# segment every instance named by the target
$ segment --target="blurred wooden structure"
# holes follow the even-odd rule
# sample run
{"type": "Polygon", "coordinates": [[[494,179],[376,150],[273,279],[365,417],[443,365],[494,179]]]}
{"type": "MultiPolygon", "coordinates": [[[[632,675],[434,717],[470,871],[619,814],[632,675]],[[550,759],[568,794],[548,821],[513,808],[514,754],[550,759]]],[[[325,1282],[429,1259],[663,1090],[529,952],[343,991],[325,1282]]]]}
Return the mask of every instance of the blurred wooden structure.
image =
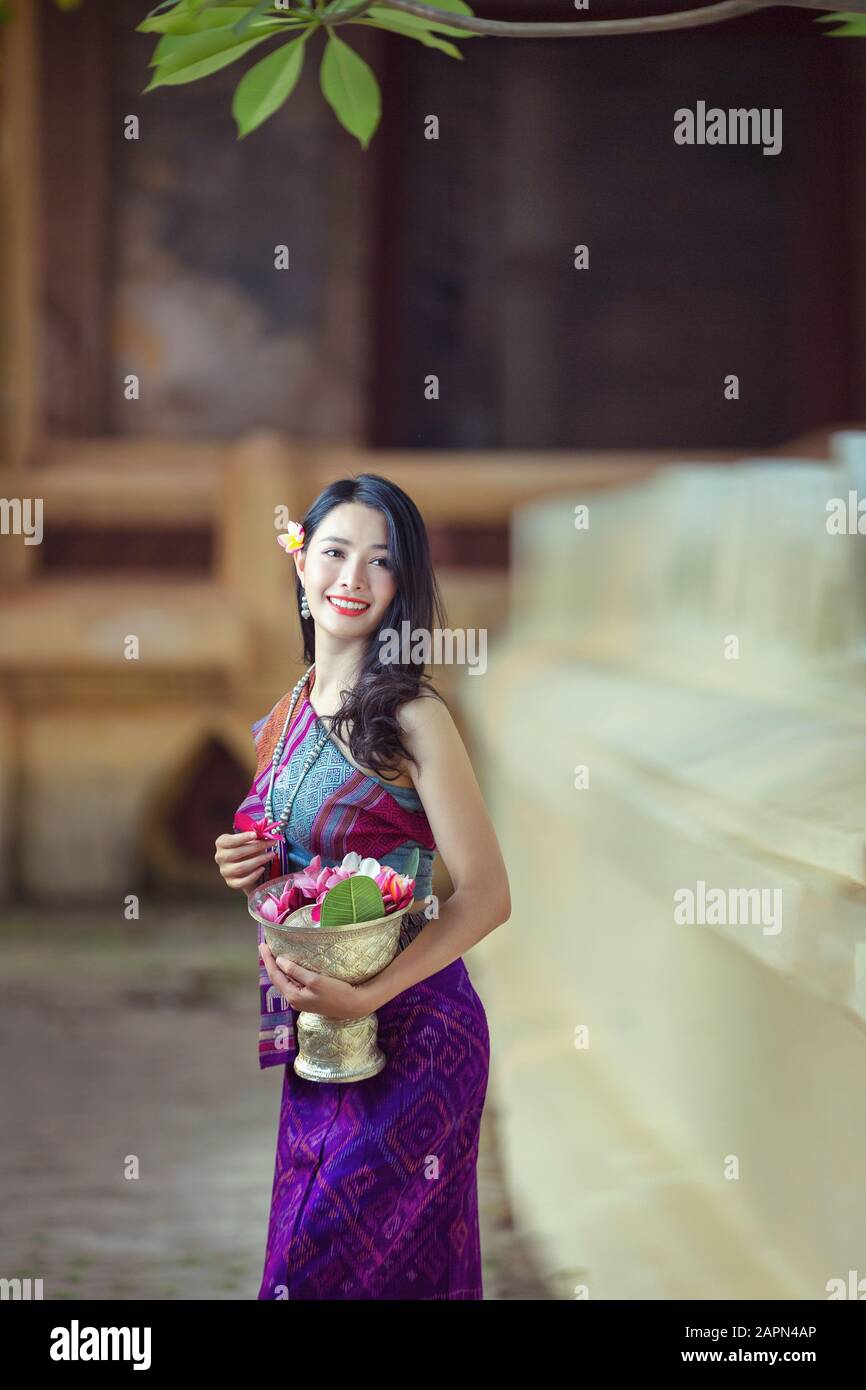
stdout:
{"type": "MultiPolygon", "coordinates": [[[[42,498],[45,532],[41,546],[26,545],[22,536],[4,536],[0,633],[0,705],[4,743],[0,877],[4,893],[102,899],[152,883],[217,887],[212,868],[212,841],[225,825],[225,808],[253,765],[249,726],[293,683],[302,668],[292,571],[274,538],[275,508],[300,516],[327,481],[350,472],[382,471],[408,490],[447,549],[437,569],[452,626],[496,632],[508,613],[508,566],[448,563],[447,536],[481,523],[507,531],[511,512],[523,501],[573,485],[602,490],[646,475],[661,456],[573,459],[421,457],[290,443],[265,432],[232,446],[82,442],[48,447],[46,464],[0,475],[2,495],[42,498]],[[182,547],[193,533],[203,532],[207,542],[193,570],[127,569],[123,555],[148,529],[182,547]],[[53,874],[47,877],[35,826],[48,803],[68,827],[53,874]],[[78,541],[69,554],[89,558],[91,533],[110,543],[101,569],[54,561],[67,532],[78,541]],[[140,657],[127,660],[124,642],[138,637],[140,657]]],[[[465,674],[447,666],[435,672],[445,695],[459,697],[465,674]]]]}

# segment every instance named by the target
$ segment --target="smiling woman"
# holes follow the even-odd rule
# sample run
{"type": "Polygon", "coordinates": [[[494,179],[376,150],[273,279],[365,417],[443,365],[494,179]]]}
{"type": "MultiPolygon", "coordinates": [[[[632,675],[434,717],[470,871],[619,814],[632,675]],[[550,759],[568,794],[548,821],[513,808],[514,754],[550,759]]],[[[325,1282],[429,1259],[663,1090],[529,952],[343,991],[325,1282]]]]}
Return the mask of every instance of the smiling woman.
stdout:
{"type": "Polygon", "coordinates": [[[489,1074],[490,1042],[485,1011],[461,956],[509,916],[507,872],[468,757],[449,711],[415,656],[383,664],[379,630],[405,622],[427,632],[445,617],[429,558],[426,528],[412,500],[389,480],[369,473],[333,483],[295,526],[296,595],[309,670],[253,729],[258,758],[255,778],[239,812],[280,822],[278,852],[259,851],[255,833],[219,837],[216,858],[227,885],[244,890],[302,867],[315,855],[335,866],[352,850],[401,871],[418,850],[415,899],[430,905],[405,917],[395,959],[373,979],[353,986],[269,953],[260,927],[260,1066],[285,1066],[261,1299],[478,1300],[483,1296],[477,1189],[478,1142],[489,1074]],[[378,1014],[378,1042],[387,1059],[382,1072],[361,1081],[320,1083],[296,1075],[296,1014],[302,1010],[337,1019],[378,1014]],[[441,909],[431,894],[436,851],[445,859],[455,891],[441,909]]]}

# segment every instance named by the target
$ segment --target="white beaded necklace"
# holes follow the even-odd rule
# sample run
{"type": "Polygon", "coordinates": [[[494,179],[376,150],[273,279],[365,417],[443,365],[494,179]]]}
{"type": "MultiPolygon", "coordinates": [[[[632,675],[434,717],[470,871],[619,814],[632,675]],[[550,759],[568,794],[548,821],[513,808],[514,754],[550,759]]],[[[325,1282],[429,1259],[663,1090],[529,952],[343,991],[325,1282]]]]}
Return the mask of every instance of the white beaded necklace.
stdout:
{"type": "MultiPolygon", "coordinates": [[[[268,821],[273,821],[273,793],[276,771],[284,750],[289,726],[294,708],[300,694],[315,667],[315,661],[296,684],[292,691],[292,696],[289,709],[283,729],[273,754],[270,776],[265,806],[268,821]]],[[[281,836],[285,833],[294,801],[304,777],[330,737],[326,729],[306,757],[298,780],[281,813],[277,823],[279,827],[281,836]]]]}

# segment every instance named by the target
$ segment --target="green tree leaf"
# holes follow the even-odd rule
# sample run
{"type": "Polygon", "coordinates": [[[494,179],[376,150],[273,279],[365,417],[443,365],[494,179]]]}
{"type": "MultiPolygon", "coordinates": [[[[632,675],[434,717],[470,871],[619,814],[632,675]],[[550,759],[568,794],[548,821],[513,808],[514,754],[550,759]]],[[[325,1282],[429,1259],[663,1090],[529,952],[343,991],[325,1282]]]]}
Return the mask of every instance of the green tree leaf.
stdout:
{"type": "Polygon", "coordinates": [[[820,23],[841,22],[841,27],[826,31],[826,36],[855,36],[866,37],[866,15],[850,12],[836,12],[819,17],[815,22],[820,23]]]}
{"type": "Polygon", "coordinates": [[[202,9],[186,0],[174,0],[170,9],[165,4],[155,7],[136,27],[136,32],[176,33],[185,34],[199,33],[228,24],[238,24],[252,11],[253,6],[245,0],[220,0],[219,4],[202,9]]]}
{"type": "Polygon", "coordinates": [[[465,0],[427,0],[431,5],[438,9],[472,16],[474,12],[465,0]]]}
{"type": "Polygon", "coordinates": [[[257,0],[250,10],[239,18],[236,28],[239,34],[246,34],[254,20],[264,16],[265,12],[271,8],[271,0],[257,0]]]}
{"type": "MultiPolygon", "coordinates": [[[[400,11],[393,10],[381,5],[375,5],[363,16],[363,20],[374,19],[383,23],[393,20],[399,22],[405,32],[420,30],[439,33],[462,39],[483,38],[485,35],[463,30],[436,20],[428,20],[400,11]]],[[[460,12],[471,13],[468,7],[464,6],[460,12]]],[[[446,8],[440,4],[436,0],[436,8],[446,8]]]]}
{"type": "Polygon", "coordinates": [[[224,68],[275,34],[282,32],[282,25],[273,25],[264,33],[259,32],[253,39],[240,40],[230,27],[188,36],[168,35],[159,40],[150,65],[157,65],[157,70],[144,92],[163,85],[178,85],[191,82],[224,68]]]}
{"type": "Polygon", "coordinates": [[[416,29],[403,26],[396,14],[386,19],[369,19],[365,18],[354,21],[360,24],[396,33],[419,41],[426,46],[440,50],[453,57],[462,60],[464,56],[454,45],[424,29],[416,29]]]}
{"type": "Polygon", "coordinates": [[[166,13],[154,14],[149,15],[136,26],[136,32],[171,34],[193,34],[235,23],[250,7],[223,6],[210,10],[199,16],[194,14],[185,6],[179,6],[166,13]]]}
{"type": "Polygon", "coordinates": [[[332,33],[328,37],[320,68],[320,80],[323,93],[341,123],[366,149],[381,117],[381,98],[378,83],[368,64],[342,40],[332,33]]]}
{"type": "Polygon", "coordinates": [[[257,128],[285,102],[298,82],[302,70],[304,55],[304,44],[310,33],[309,28],[301,35],[289,41],[253,66],[243,77],[235,90],[232,107],[240,139],[257,128]]]}
{"type": "Polygon", "coordinates": [[[340,882],[327,892],[321,904],[320,927],[339,927],[369,921],[374,921],[386,915],[381,891],[373,879],[366,875],[356,874],[340,882]]]}

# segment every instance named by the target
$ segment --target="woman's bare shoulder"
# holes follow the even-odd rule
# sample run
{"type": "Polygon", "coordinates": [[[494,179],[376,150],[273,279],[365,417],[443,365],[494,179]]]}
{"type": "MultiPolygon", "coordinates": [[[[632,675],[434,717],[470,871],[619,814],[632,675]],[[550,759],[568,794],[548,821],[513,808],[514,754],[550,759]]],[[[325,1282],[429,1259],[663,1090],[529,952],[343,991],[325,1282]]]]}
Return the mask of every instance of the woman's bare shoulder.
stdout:
{"type": "Polygon", "coordinates": [[[410,740],[438,735],[456,728],[452,714],[446,702],[439,692],[430,687],[423,690],[416,696],[399,707],[398,718],[402,733],[410,740]]]}

